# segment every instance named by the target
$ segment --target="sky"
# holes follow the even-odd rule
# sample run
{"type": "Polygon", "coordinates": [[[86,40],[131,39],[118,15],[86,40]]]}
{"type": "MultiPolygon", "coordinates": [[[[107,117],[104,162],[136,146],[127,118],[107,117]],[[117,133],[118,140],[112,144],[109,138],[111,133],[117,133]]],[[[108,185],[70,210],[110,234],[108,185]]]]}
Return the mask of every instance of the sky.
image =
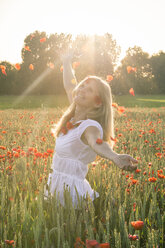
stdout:
{"type": "Polygon", "coordinates": [[[165,0],[92,0],[31,0],[0,0],[0,32],[1,36],[0,41],[0,62],[5,60],[11,63],[21,63],[21,50],[24,45],[24,40],[26,36],[35,31],[45,31],[48,35],[52,33],[72,33],[74,38],[78,34],[98,34],[102,35],[108,32],[112,35],[113,38],[121,48],[121,54],[120,59],[124,58],[126,50],[130,47],[139,46],[151,55],[160,51],[165,52],[165,34],[164,30],[165,26],[165,17],[164,13],[165,9],[165,0]]]}

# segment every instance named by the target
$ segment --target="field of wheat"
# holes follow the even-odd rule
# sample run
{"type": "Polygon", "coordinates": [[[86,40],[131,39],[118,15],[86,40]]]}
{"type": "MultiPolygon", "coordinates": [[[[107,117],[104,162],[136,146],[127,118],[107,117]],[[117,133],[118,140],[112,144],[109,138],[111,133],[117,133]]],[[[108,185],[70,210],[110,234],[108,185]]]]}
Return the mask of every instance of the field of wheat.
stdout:
{"type": "Polygon", "coordinates": [[[0,248],[8,247],[27,248],[31,247],[42,248],[75,248],[96,247],[127,248],[131,247],[162,248],[165,241],[165,214],[164,209],[165,183],[165,164],[164,160],[165,150],[165,107],[158,108],[126,108],[124,113],[115,115],[115,143],[114,150],[119,153],[127,153],[138,160],[138,169],[133,172],[123,171],[110,161],[97,156],[97,160],[90,164],[87,179],[93,189],[99,192],[100,197],[93,202],[89,199],[80,202],[78,210],[73,207],[68,192],[65,192],[66,203],[65,208],[59,204],[55,196],[45,201],[43,192],[50,170],[55,143],[55,139],[51,132],[52,125],[57,122],[62,114],[62,110],[46,108],[23,110],[9,109],[0,111],[0,248]]]}

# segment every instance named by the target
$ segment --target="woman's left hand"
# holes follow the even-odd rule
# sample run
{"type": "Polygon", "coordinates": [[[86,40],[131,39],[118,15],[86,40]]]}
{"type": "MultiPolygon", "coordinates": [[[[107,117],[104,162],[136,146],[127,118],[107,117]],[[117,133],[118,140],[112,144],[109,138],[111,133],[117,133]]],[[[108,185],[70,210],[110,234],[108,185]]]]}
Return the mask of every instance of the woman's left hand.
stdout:
{"type": "Polygon", "coordinates": [[[137,165],[133,165],[133,163],[138,163],[138,161],[129,155],[125,154],[120,154],[116,155],[113,159],[113,162],[121,169],[128,171],[132,171],[137,169],[137,165]]]}

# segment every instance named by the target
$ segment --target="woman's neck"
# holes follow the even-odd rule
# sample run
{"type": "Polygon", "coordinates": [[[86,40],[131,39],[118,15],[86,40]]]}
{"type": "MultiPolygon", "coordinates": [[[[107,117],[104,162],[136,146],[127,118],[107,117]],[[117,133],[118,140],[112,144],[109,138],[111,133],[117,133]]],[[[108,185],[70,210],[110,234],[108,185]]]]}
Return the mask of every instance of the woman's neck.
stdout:
{"type": "Polygon", "coordinates": [[[72,118],[72,122],[73,124],[78,121],[81,120],[85,120],[87,115],[87,114],[86,110],[81,108],[77,106],[76,105],[75,113],[73,117],[72,118]]]}

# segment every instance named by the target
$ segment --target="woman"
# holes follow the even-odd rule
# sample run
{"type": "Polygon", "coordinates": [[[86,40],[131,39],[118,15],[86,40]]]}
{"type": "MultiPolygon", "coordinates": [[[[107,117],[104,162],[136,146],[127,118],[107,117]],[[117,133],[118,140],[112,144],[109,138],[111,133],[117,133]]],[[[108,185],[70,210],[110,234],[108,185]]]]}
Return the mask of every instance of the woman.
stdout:
{"type": "MultiPolygon", "coordinates": [[[[53,172],[49,176],[47,185],[49,186],[50,192],[53,195],[55,191],[62,205],[64,205],[64,189],[69,189],[73,204],[77,204],[79,198],[83,198],[89,196],[92,200],[100,195],[98,193],[93,191],[89,183],[85,178],[88,171],[88,164],[96,159],[96,154],[112,161],[121,169],[132,171],[138,167],[132,164],[139,162],[129,155],[123,154],[118,154],[112,150],[113,143],[110,137],[114,137],[113,130],[113,116],[111,91],[110,86],[100,78],[95,76],[91,76],[86,78],[78,84],[77,83],[76,79],[71,66],[71,55],[67,55],[63,57],[63,77],[64,87],[71,105],[63,115],[60,120],[55,129],[56,142],[55,151],[53,158],[52,167],[53,172]]],[[[48,196],[48,190],[46,190],[44,195],[48,196]]]]}

